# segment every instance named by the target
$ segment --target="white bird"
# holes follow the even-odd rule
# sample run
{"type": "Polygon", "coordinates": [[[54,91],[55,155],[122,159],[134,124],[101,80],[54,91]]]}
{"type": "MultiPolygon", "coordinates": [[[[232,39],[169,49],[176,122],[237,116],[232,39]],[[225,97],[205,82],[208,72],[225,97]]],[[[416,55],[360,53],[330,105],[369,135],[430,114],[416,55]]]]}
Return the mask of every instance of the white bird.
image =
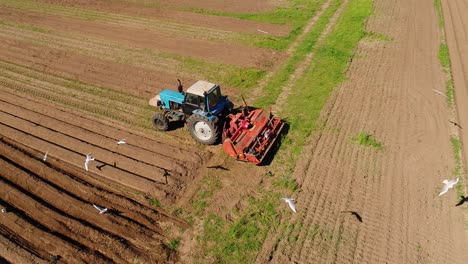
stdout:
{"type": "Polygon", "coordinates": [[[94,156],[93,158],[92,153],[88,153],[90,154],[86,154],[85,167],[86,171],[88,171],[88,168],[90,161],[94,160],[94,156]]]}
{"type": "Polygon", "coordinates": [[[42,160],[45,162],[47,158],[48,154],[48,150],[43,157],[42,160]]]}
{"type": "Polygon", "coordinates": [[[94,204],[92,205],[98,210],[100,214],[106,213],[108,210],[107,208],[100,207],[94,204]]]}
{"type": "Polygon", "coordinates": [[[6,208],[2,208],[1,211],[1,213],[7,213],[7,209],[6,208]]]}
{"type": "Polygon", "coordinates": [[[257,29],[257,31],[262,33],[265,34],[269,34],[269,33],[260,29],[257,29]]]}
{"type": "Polygon", "coordinates": [[[116,143],[119,145],[126,144],[126,143],[125,139],[121,139],[123,140],[120,140],[116,143]]]}
{"type": "Polygon", "coordinates": [[[456,178],[456,179],[450,181],[446,180],[443,181],[444,185],[445,184],[442,189],[443,190],[439,193],[439,197],[440,196],[446,193],[449,189],[453,188],[454,185],[458,183],[459,179],[460,178],[456,178]]]}
{"type": "Polygon", "coordinates": [[[291,198],[281,198],[286,202],[287,202],[292,211],[296,213],[295,203],[294,202],[295,200],[291,198]]]}

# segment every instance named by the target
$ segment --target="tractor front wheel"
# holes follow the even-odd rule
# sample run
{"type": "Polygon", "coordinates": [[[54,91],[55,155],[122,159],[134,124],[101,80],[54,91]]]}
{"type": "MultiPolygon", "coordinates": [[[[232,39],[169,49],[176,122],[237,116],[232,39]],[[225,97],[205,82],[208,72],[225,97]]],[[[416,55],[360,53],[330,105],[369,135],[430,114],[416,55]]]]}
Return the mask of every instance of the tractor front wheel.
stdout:
{"type": "Polygon", "coordinates": [[[169,123],[168,119],[165,114],[166,113],[158,112],[153,116],[152,120],[153,126],[157,129],[163,131],[167,131],[169,127],[169,123]]]}
{"type": "Polygon", "coordinates": [[[220,135],[219,130],[217,124],[206,117],[197,114],[193,114],[188,118],[187,122],[188,128],[192,137],[198,142],[202,144],[211,145],[215,144],[218,140],[220,135]]]}

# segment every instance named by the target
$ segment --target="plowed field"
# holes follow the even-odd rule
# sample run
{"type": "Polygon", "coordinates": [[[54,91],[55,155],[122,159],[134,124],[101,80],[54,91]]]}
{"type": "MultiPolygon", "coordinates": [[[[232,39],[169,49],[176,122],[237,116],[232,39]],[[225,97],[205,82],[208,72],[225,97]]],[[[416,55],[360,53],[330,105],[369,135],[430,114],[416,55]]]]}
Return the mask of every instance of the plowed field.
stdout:
{"type": "MultiPolygon", "coordinates": [[[[465,135],[464,126],[456,128],[449,121],[456,120],[447,106],[447,98],[432,90],[445,90],[445,76],[438,58],[440,39],[444,39],[444,33],[437,26],[437,14],[433,2],[421,1],[390,1],[376,0],[374,6],[374,13],[366,25],[367,31],[385,35],[385,40],[363,40],[359,44],[354,58],[347,73],[348,79],[335,90],[322,113],[323,130],[313,135],[295,169],[294,176],[301,185],[301,192],[296,196],[298,214],[283,218],[285,230],[274,230],[264,245],[264,250],[256,260],[260,263],[467,263],[466,212],[465,204],[456,206],[465,190],[465,185],[442,196],[438,195],[443,185],[442,180],[455,178],[452,146],[450,139],[459,131],[465,135]],[[383,149],[364,147],[352,142],[352,137],[363,131],[368,131],[383,143],[383,149]]],[[[455,94],[460,123],[466,123],[466,71],[463,66],[466,61],[466,45],[461,44],[466,37],[467,24],[462,14],[467,8],[461,1],[442,1],[448,35],[451,58],[457,62],[456,77],[460,82],[455,94]]]]}
{"type": "MultiPolygon", "coordinates": [[[[259,22],[181,11],[180,2],[168,1],[156,7],[143,1],[22,1],[0,1],[0,189],[0,207],[7,210],[0,220],[0,263],[49,263],[54,260],[65,263],[163,263],[179,261],[179,255],[174,245],[191,225],[173,213],[177,204],[184,205],[195,191],[201,172],[213,155],[210,151],[196,146],[183,128],[165,133],[154,132],[150,122],[153,111],[148,105],[148,99],[167,86],[174,87],[180,77],[187,85],[198,79],[222,80],[231,74],[245,71],[260,75],[282,57],[281,52],[248,44],[250,40],[264,38],[258,30],[268,31],[269,36],[286,37],[291,27],[259,22]],[[86,171],[84,166],[86,153],[92,153],[95,159],[86,171]],[[108,208],[108,213],[100,214],[92,204],[108,208]],[[125,138],[126,144],[118,145],[117,141],[125,138]]],[[[191,6],[223,12],[256,12],[273,10],[277,4],[244,2],[219,5],[215,1],[191,6]]],[[[224,93],[234,96],[239,94],[237,87],[226,86],[224,93]]]]}
{"type": "MultiPolygon", "coordinates": [[[[365,36],[351,54],[326,47],[345,13],[359,7],[359,0],[279,1],[240,1],[54,0],[0,0],[0,207],[7,211],[0,214],[0,263],[245,263],[361,263],[467,263],[465,204],[455,207],[465,189],[465,180],[455,189],[439,198],[442,180],[452,178],[466,158],[466,150],[454,151],[454,139],[466,140],[466,70],[466,3],[442,0],[445,23],[439,27],[436,6],[431,1],[374,0],[372,16],[365,21],[365,36]],[[195,144],[183,124],[166,132],[155,131],[150,121],[155,109],[148,106],[148,100],[165,88],[175,89],[179,77],[186,88],[196,80],[203,79],[222,84],[223,92],[239,106],[240,95],[250,95],[247,102],[268,102],[275,113],[307,121],[315,114],[294,108],[294,98],[305,94],[300,103],[316,102],[309,93],[297,89],[325,53],[347,58],[346,80],[335,87],[321,112],[318,125],[305,131],[292,121],[281,139],[283,144],[266,166],[256,166],[228,159],[219,146],[202,146],[195,144]],[[447,99],[432,90],[443,90],[451,73],[441,67],[440,54],[441,41],[447,41],[453,66],[455,97],[453,109],[447,106],[447,99]],[[353,137],[366,130],[382,143],[382,149],[362,146],[353,142],[353,137]],[[295,197],[298,213],[288,212],[279,195],[295,197]],[[299,3],[294,14],[306,17],[295,21],[286,7],[299,3]],[[85,170],[85,155],[89,153],[95,158],[85,170]],[[107,213],[101,214],[92,205],[108,208],[107,213]],[[300,146],[299,151],[283,152],[292,146],[300,146]],[[298,12],[303,8],[309,8],[310,14],[298,12]],[[459,128],[447,121],[458,121],[459,128]],[[127,144],[116,144],[124,138],[127,144]]],[[[305,89],[319,89],[320,81],[310,87],[305,89]]]]}

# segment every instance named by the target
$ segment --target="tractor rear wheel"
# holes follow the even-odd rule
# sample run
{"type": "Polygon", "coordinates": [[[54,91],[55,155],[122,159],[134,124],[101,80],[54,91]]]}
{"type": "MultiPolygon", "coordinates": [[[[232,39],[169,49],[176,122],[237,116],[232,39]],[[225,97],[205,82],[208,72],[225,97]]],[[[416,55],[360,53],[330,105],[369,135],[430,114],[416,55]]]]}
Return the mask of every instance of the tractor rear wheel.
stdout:
{"type": "Polygon", "coordinates": [[[187,121],[188,128],[192,137],[199,143],[208,145],[212,145],[218,142],[220,136],[219,129],[217,124],[206,117],[196,114],[192,114],[187,121]]]}
{"type": "Polygon", "coordinates": [[[169,127],[169,123],[168,119],[165,114],[166,113],[158,112],[153,116],[152,120],[153,126],[157,129],[163,131],[167,131],[169,127]]]}

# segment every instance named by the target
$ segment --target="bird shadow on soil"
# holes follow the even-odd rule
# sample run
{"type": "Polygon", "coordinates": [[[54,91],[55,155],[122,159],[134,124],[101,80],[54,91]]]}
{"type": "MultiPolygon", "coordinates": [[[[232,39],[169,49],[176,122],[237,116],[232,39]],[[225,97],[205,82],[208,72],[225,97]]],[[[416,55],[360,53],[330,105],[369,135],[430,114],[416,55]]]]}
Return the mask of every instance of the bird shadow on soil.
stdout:
{"type": "Polygon", "coordinates": [[[468,197],[466,197],[462,195],[461,197],[460,195],[461,199],[456,205],[457,206],[463,205],[465,202],[468,202],[468,197]]]}
{"type": "Polygon", "coordinates": [[[288,134],[290,127],[289,122],[283,119],[284,123],[284,126],[280,132],[277,138],[268,152],[261,163],[260,162],[259,166],[266,166],[270,165],[276,155],[276,154],[280,148],[282,143],[282,139],[288,134]]]}
{"type": "Polygon", "coordinates": [[[122,212],[116,209],[112,209],[114,208],[108,210],[108,212],[109,214],[116,215],[118,216],[122,214],[122,212]]]}
{"type": "Polygon", "coordinates": [[[222,170],[229,171],[229,169],[221,165],[215,165],[213,166],[208,166],[205,168],[213,169],[217,169],[222,170]]]}
{"type": "Polygon", "coordinates": [[[343,211],[341,212],[346,212],[351,214],[351,215],[355,216],[358,221],[362,223],[363,221],[362,217],[357,212],[353,211],[343,211]]]}

